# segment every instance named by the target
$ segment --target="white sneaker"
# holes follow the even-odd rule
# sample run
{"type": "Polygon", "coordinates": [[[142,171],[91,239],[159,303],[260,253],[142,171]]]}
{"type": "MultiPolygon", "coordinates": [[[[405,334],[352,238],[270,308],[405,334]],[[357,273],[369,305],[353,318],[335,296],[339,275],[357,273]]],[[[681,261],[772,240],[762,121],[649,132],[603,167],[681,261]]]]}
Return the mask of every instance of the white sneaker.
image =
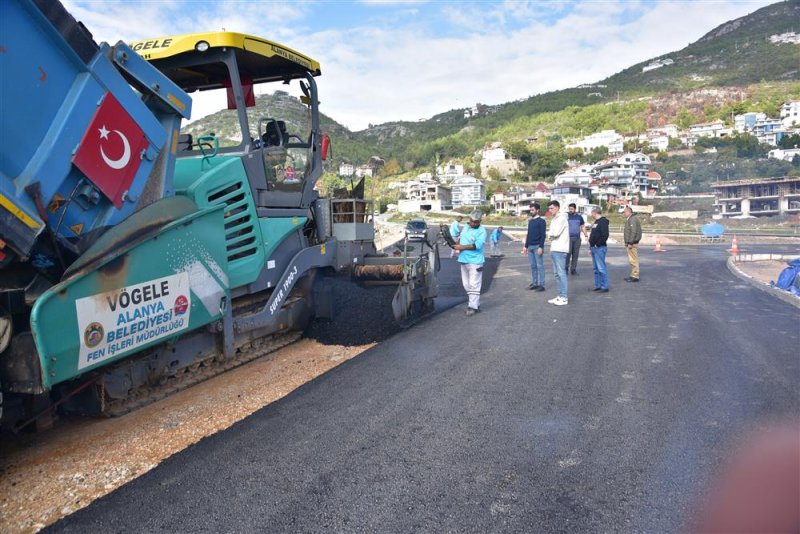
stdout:
{"type": "Polygon", "coordinates": [[[558,296],[553,298],[546,301],[549,303],[554,304],[561,298],[558,296]]]}
{"type": "Polygon", "coordinates": [[[567,305],[569,300],[563,297],[557,297],[556,302],[555,300],[554,305],[560,306],[567,305]]]}

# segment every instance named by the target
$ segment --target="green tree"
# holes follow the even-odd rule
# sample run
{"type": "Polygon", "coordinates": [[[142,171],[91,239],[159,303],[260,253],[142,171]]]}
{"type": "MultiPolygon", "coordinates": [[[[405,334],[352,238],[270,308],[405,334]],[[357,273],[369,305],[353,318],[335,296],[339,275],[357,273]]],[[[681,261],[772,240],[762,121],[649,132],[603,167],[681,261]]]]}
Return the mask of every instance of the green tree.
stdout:
{"type": "Polygon", "coordinates": [[[778,143],[777,142],[778,147],[783,149],[800,148],[800,134],[784,135],[778,143]]]}
{"type": "Polygon", "coordinates": [[[686,129],[693,124],[697,122],[695,117],[688,109],[683,108],[678,111],[676,121],[678,126],[683,129],[686,129]]]}
{"type": "Polygon", "coordinates": [[[506,149],[509,154],[512,158],[517,159],[521,161],[527,165],[530,164],[531,159],[528,144],[524,141],[512,141],[506,145],[506,149]]]}
{"type": "Polygon", "coordinates": [[[348,182],[342,177],[335,173],[324,173],[320,180],[321,184],[320,188],[323,196],[332,196],[335,189],[348,187],[348,182]]]}
{"type": "Polygon", "coordinates": [[[596,163],[608,157],[609,153],[608,148],[604,146],[600,146],[593,149],[589,156],[589,163],[596,163]]]}
{"type": "Polygon", "coordinates": [[[767,148],[761,145],[756,137],[749,134],[742,134],[736,136],[733,140],[734,145],[735,145],[738,157],[743,158],[757,158],[766,156],[767,148]]]}
{"type": "Polygon", "coordinates": [[[399,162],[395,159],[389,159],[385,164],[379,171],[379,176],[383,177],[392,176],[396,175],[401,173],[401,168],[399,162]]]}

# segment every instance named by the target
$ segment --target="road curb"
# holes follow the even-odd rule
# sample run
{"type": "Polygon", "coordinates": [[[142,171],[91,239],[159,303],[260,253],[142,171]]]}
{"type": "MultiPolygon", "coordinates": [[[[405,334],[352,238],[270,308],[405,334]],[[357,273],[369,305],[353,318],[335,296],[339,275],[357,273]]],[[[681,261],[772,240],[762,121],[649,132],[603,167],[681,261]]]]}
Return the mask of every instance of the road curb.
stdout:
{"type": "Polygon", "coordinates": [[[800,309],[800,299],[789,292],[769,285],[759,281],[743,272],[736,264],[746,262],[772,260],[781,260],[790,259],[786,256],[778,254],[741,254],[734,256],[730,256],[727,261],[726,264],[731,273],[755,287],[784,301],[800,309]]]}

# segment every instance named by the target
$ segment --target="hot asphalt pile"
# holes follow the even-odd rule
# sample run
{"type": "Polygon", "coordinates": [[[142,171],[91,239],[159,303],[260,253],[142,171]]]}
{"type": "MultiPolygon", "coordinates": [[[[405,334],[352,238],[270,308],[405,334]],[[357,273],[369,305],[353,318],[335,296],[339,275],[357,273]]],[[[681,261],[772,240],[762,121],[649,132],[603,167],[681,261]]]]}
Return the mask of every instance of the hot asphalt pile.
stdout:
{"type": "MultiPolygon", "coordinates": [[[[312,322],[306,332],[306,336],[328,345],[352,346],[384,341],[402,330],[401,326],[394,319],[391,306],[392,299],[397,289],[397,285],[371,286],[363,286],[342,277],[331,279],[334,314],[334,319],[317,319],[312,322]]],[[[440,312],[467,299],[461,284],[459,263],[449,257],[449,248],[440,249],[441,258],[437,275],[439,286],[439,292],[436,301],[436,311],[440,312]]],[[[482,292],[488,291],[501,261],[496,258],[488,258],[484,267],[484,280],[482,292]]]]}
{"type": "Polygon", "coordinates": [[[313,321],[306,332],[307,336],[327,345],[336,345],[351,346],[383,341],[400,331],[401,327],[394,320],[391,306],[392,298],[398,286],[393,285],[364,287],[345,278],[331,278],[334,315],[333,319],[318,319],[313,321]]]}

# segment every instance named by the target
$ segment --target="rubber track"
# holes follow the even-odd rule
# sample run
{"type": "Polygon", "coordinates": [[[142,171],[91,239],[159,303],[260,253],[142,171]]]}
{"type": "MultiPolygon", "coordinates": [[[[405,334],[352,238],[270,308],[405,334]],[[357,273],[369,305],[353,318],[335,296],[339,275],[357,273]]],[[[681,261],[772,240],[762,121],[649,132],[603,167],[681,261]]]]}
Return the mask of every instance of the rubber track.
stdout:
{"type": "Polygon", "coordinates": [[[162,384],[142,386],[131,391],[130,395],[124,399],[116,399],[110,400],[106,398],[104,391],[99,391],[103,401],[102,414],[111,417],[120,416],[159,400],[234,368],[273,352],[296,341],[303,335],[299,332],[290,332],[285,334],[274,335],[248,343],[237,349],[237,354],[233,359],[221,361],[213,357],[186,368],[178,374],[168,377],[162,384]]]}

